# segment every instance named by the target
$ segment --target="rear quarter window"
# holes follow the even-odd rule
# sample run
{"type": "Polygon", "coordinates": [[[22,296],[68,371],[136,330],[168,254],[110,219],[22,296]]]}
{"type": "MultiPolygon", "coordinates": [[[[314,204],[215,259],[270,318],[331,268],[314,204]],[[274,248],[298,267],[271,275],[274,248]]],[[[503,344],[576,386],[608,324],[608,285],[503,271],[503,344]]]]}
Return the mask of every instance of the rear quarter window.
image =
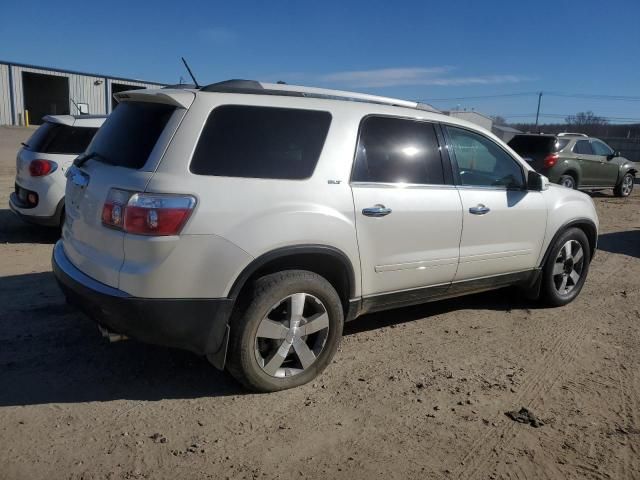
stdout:
{"type": "Polygon", "coordinates": [[[29,150],[41,153],[77,155],[85,151],[92,140],[98,129],[91,127],[78,127],[47,122],[38,129],[26,143],[29,150]]]}
{"type": "Polygon", "coordinates": [[[312,175],[321,153],[331,121],[330,113],[322,111],[268,107],[227,105],[216,108],[210,113],[199,140],[190,165],[190,172],[200,175],[272,179],[306,179],[312,175]]]}

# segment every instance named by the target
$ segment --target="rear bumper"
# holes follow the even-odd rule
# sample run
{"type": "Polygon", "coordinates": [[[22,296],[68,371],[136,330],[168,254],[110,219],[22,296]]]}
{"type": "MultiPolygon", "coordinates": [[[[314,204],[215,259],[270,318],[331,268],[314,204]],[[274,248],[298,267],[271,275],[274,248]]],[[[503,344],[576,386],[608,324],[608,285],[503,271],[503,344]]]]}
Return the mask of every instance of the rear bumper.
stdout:
{"type": "Polygon", "coordinates": [[[53,227],[59,227],[61,222],[61,217],[64,206],[64,198],[60,200],[53,215],[49,216],[37,215],[37,208],[30,208],[22,203],[15,192],[11,192],[9,200],[9,206],[11,210],[23,220],[26,222],[39,225],[53,227]]]}
{"type": "Polygon", "coordinates": [[[84,274],[71,263],[64,252],[61,240],[54,247],[52,261],[53,272],[69,303],[76,306],[101,326],[114,332],[148,343],[188,350],[201,355],[207,355],[216,367],[223,368],[228,338],[228,321],[234,301],[227,298],[205,299],[157,299],[133,297],[122,291],[103,284],[84,274]]]}

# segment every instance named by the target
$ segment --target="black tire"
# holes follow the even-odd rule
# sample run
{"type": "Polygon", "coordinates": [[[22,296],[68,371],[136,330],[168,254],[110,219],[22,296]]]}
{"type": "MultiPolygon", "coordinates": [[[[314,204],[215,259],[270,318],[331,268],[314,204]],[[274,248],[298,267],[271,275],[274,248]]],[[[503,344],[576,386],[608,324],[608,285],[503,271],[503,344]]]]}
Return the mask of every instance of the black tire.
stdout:
{"type": "Polygon", "coordinates": [[[557,183],[568,188],[575,189],[577,188],[577,182],[574,176],[569,174],[567,174],[560,176],[557,183]]]}
{"type": "MultiPolygon", "coordinates": [[[[226,367],[228,372],[248,389],[261,392],[271,392],[300,386],[310,381],[323,371],[332,360],[338,348],[342,334],[344,318],[343,306],[335,289],[325,278],[312,272],[300,270],[290,270],[267,275],[260,278],[251,286],[232,317],[230,337],[226,367]],[[314,301],[319,300],[328,316],[328,333],[323,332],[324,345],[310,365],[293,375],[278,378],[267,373],[258,358],[258,328],[267,315],[275,311],[275,305],[286,305],[282,300],[300,293],[305,294],[314,301]]],[[[286,358],[295,358],[296,354],[292,345],[286,358]]],[[[272,340],[284,345],[285,340],[272,340]]]]}
{"type": "Polygon", "coordinates": [[[634,186],[634,179],[635,179],[634,175],[630,173],[626,173],[616,187],[614,187],[614,195],[618,197],[628,197],[632,193],[634,186]]]}
{"type": "MultiPolygon", "coordinates": [[[[551,306],[562,306],[568,304],[576,298],[581,290],[588,274],[591,257],[590,247],[587,237],[583,231],[577,228],[569,228],[559,236],[550,249],[548,257],[543,268],[541,288],[541,301],[551,306]],[[560,267],[557,261],[561,254],[561,250],[569,241],[574,241],[578,243],[582,250],[582,259],[581,268],[579,274],[579,279],[567,293],[560,293],[558,284],[562,285],[562,281],[559,275],[554,275],[554,268],[560,267]]],[[[567,268],[567,264],[562,264],[567,268]]]]}

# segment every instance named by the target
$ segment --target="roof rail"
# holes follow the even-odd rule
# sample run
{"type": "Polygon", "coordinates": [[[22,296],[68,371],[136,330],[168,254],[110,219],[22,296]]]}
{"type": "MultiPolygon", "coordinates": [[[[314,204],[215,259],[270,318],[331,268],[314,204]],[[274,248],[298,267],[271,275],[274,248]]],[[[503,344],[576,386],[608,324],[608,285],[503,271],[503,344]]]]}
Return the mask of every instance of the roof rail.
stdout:
{"type": "Polygon", "coordinates": [[[437,113],[441,112],[428,104],[361,93],[284,84],[262,83],[252,80],[233,79],[212,84],[202,87],[199,91],[208,92],[251,94],[286,96],[301,97],[334,100],[350,101],[395,106],[417,109],[437,113]]]}
{"type": "Polygon", "coordinates": [[[562,132],[561,132],[556,135],[561,136],[573,136],[584,137],[588,138],[588,135],[583,133],[562,132]]]}

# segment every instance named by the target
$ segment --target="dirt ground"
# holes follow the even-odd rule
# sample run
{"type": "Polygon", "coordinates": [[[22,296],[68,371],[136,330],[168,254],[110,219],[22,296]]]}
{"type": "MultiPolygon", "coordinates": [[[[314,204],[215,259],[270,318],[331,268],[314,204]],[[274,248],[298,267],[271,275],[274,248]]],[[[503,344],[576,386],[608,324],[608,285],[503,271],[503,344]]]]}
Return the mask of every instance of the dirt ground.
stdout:
{"type": "Polygon", "coordinates": [[[506,290],[362,317],[349,325],[335,361],[315,383],[294,390],[268,395],[247,394],[227,376],[192,354],[128,341],[110,344],[102,339],[93,323],[66,306],[50,272],[50,256],[56,234],[20,222],[6,206],[12,189],[17,146],[30,134],[23,129],[0,128],[0,479],[310,478],[315,479],[423,478],[604,479],[640,478],[640,191],[624,201],[606,192],[594,196],[601,222],[600,246],[584,289],[576,301],[564,308],[544,309],[506,290]],[[540,428],[512,421],[504,413],[525,406],[545,422],[540,428]]]}

